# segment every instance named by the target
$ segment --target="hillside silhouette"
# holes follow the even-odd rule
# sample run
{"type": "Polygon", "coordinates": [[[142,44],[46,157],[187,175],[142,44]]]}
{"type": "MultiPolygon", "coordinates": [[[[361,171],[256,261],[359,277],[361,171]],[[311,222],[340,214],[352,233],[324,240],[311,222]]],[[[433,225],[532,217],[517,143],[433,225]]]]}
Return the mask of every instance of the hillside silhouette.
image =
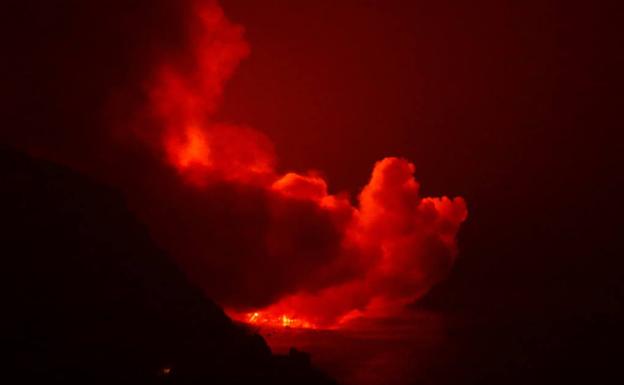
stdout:
{"type": "Polygon", "coordinates": [[[309,356],[293,349],[289,355],[275,357],[260,336],[231,321],[218,306],[189,284],[184,276],[163,252],[154,245],[145,227],[134,218],[116,192],[66,168],[6,148],[0,150],[0,171],[3,257],[1,346],[5,357],[9,357],[3,377],[12,379],[11,383],[62,382],[68,384],[185,384],[190,383],[239,384],[255,382],[265,384],[330,384],[334,382],[309,365],[309,356]]]}

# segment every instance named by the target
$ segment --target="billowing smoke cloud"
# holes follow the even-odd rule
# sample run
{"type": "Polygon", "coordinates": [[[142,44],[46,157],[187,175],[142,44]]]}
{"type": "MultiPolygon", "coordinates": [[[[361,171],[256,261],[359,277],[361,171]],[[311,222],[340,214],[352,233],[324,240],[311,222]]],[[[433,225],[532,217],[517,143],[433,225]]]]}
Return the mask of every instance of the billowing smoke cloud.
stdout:
{"type": "Polygon", "coordinates": [[[194,281],[229,309],[233,315],[253,321],[305,326],[333,326],[357,315],[391,309],[413,300],[445,276],[457,255],[455,236],[467,213],[463,198],[422,198],[419,193],[419,184],[414,178],[414,165],[403,159],[386,157],[375,165],[370,181],[362,190],[354,206],[347,194],[331,194],[324,179],[317,174],[280,173],[276,170],[274,152],[270,141],[264,134],[249,127],[215,121],[214,117],[226,82],[238,65],[250,52],[241,27],[231,23],[215,1],[195,2],[189,26],[191,57],[188,63],[171,58],[160,63],[148,87],[149,100],[145,114],[153,123],[143,126],[159,134],[142,132],[142,137],[157,138],[152,144],[178,173],[184,183],[167,189],[161,199],[171,207],[164,210],[150,209],[152,230],[177,259],[194,281]]]}
{"type": "MultiPolygon", "coordinates": [[[[121,188],[132,210],[142,219],[159,245],[169,252],[196,285],[242,320],[304,326],[333,326],[362,314],[387,313],[420,296],[447,274],[457,255],[455,236],[467,213],[463,199],[421,197],[412,164],[401,158],[385,158],[374,165],[369,183],[354,197],[331,191],[322,175],[279,171],[272,143],[263,133],[245,125],[219,121],[215,118],[226,83],[251,50],[244,38],[244,29],[229,21],[214,0],[64,1],[62,6],[29,0],[13,4],[12,17],[3,26],[20,32],[23,38],[19,44],[10,39],[5,83],[13,96],[2,133],[2,139],[80,169],[121,188]]],[[[14,30],[1,35],[10,38],[14,30]]]]}

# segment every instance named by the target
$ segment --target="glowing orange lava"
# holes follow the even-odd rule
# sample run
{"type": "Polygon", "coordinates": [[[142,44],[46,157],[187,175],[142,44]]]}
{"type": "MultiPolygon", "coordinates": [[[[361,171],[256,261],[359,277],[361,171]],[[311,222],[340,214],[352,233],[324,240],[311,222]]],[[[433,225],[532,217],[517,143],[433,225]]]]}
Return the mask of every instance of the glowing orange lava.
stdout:
{"type": "Polygon", "coordinates": [[[281,314],[273,314],[269,312],[261,311],[242,313],[238,313],[234,311],[229,311],[228,314],[237,321],[260,327],[275,328],[313,329],[317,329],[320,327],[303,318],[300,318],[293,315],[281,314]]]}

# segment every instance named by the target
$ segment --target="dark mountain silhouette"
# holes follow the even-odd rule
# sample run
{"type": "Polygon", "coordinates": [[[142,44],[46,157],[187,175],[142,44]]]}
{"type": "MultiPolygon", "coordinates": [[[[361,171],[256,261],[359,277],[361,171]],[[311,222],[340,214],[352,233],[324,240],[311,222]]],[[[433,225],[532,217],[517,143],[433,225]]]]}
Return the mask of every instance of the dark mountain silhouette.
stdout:
{"type": "Polygon", "coordinates": [[[117,193],[66,168],[30,157],[10,149],[0,149],[0,176],[2,217],[1,342],[6,367],[2,377],[13,379],[12,383],[51,382],[90,384],[144,384],[160,383],[183,384],[231,384],[256,383],[329,384],[333,382],[311,366],[307,354],[292,350],[289,356],[273,356],[262,337],[232,322],[217,305],[204,297],[151,240],[145,228],[130,213],[117,193]]]}

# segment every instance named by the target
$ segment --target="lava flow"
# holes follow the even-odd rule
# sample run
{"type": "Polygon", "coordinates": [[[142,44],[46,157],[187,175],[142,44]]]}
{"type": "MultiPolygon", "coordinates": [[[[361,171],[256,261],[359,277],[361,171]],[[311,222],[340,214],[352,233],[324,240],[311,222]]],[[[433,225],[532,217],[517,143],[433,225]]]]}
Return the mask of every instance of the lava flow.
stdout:
{"type": "Polygon", "coordinates": [[[421,296],[433,285],[445,277],[457,257],[456,234],[468,214],[463,198],[429,198],[420,196],[420,186],[414,177],[415,166],[403,158],[387,157],[376,163],[369,182],[354,199],[344,192],[331,193],[324,178],[317,173],[279,172],[272,143],[263,133],[248,126],[216,121],[215,117],[226,83],[238,65],[250,52],[243,28],[230,22],[216,1],[194,1],[188,27],[189,52],[184,63],[168,58],[159,63],[148,86],[149,102],[147,108],[151,132],[142,137],[158,137],[155,146],[169,165],[176,170],[181,182],[176,193],[166,198],[176,214],[166,211],[159,225],[151,225],[155,233],[195,283],[224,306],[233,318],[256,325],[297,328],[337,328],[357,316],[388,314],[421,296]]]}
{"type": "MultiPolygon", "coordinates": [[[[252,325],[274,327],[293,328],[312,329],[316,329],[317,326],[303,319],[289,317],[285,314],[279,315],[272,315],[265,312],[254,312],[252,313],[248,313],[240,320],[252,325]]],[[[232,313],[234,317],[236,313],[232,313]]]]}

